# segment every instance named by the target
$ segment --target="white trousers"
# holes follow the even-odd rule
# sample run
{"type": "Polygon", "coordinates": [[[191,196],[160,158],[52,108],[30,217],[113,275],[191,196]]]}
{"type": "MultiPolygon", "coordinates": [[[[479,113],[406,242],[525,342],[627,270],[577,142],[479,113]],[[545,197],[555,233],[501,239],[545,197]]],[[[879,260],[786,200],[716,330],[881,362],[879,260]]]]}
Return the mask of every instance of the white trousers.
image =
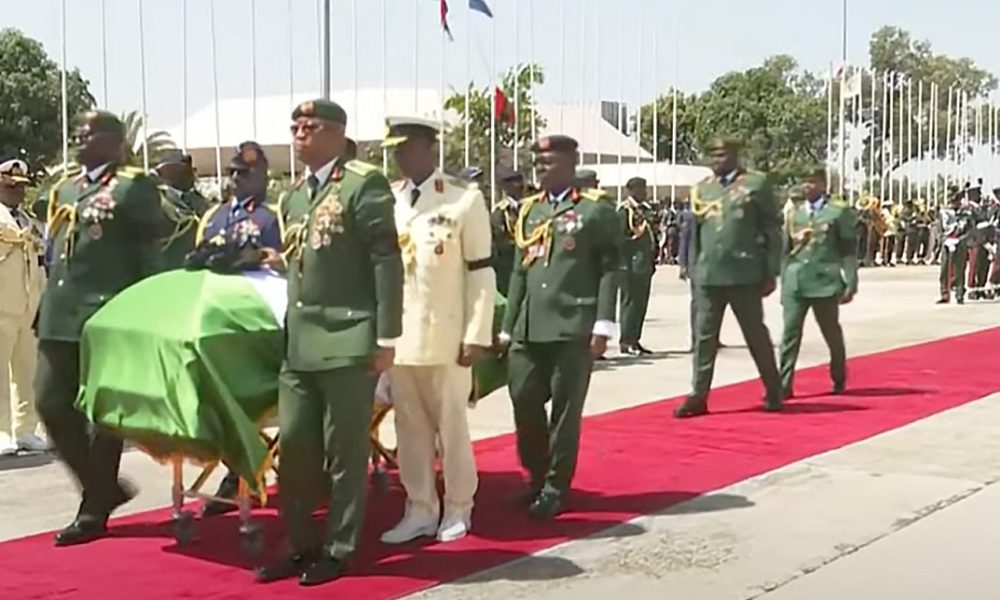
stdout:
{"type": "Polygon", "coordinates": [[[467,420],[468,399],[472,386],[472,370],[456,365],[434,366],[394,366],[389,374],[397,440],[400,477],[408,497],[408,511],[435,517],[439,515],[440,500],[437,491],[435,465],[436,441],[440,438],[440,443],[445,492],[445,514],[469,519],[478,485],[478,477],[467,420]]]}
{"type": "Polygon", "coordinates": [[[31,326],[33,318],[5,313],[0,313],[0,431],[16,438],[35,433],[38,421],[35,409],[34,380],[37,362],[37,341],[31,326]]]}

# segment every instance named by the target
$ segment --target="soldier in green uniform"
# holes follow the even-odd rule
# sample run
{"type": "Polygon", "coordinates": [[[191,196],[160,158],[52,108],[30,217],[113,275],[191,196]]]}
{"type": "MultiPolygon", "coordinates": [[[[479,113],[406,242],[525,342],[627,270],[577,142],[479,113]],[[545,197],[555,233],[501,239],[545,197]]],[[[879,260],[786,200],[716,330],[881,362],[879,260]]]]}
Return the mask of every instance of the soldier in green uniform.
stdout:
{"type": "Polygon", "coordinates": [[[511,170],[507,170],[500,173],[498,180],[499,185],[504,195],[503,199],[494,206],[491,212],[491,222],[493,249],[491,260],[496,276],[497,290],[506,297],[508,293],[509,283],[514,261],[515,247],[513,235],[514,227],[524,194],[524,179],[521,173],[511,170]]]}
{"type": "Polygon", "coordinates": [[[195,176],[191,157],[179,150],[171,150],[160,160],[155,169],[163,183],[160,187],[164,211],[168,220],[173,226],[169,236],[164,242],[165,266],[170,269],[183,267],[186,256],[194,249],[199,221],[209,207],[209,203],[195,187],[195,176]]]}
{"type": "Polygon", "coordinates": [[[577,159],[577,141],[557,134],[540,139],[532,146],[543,192],[525,199],[515,228],[516,258],[500,340],[501,344],[512,342],[509,354],[509,390],[513,404],[518,452],[531,484],[524,499],[535,519],[550,519],[562,511],[576,467],[582,413],[595,357],[602,355],[613,332],[622,238],[620,224],[613,207],[592,190],[581,191],[574,186],[574,170],[577,159]],[[551,414],[547,418],[545,406],[551,400],[551,414]]]}
{"type": "Polygon", "coordinates": [[[578,189],[589,189],[600,190],[599,180],[596,171],[589,169],[577,169],[575,172],[575,184],[578,189]]]}
{"type": "Polygon", "coordinates": [[[630,196],[617,206],[625,237],[623,250],[624,272],[621,283],[620,318],[620,349],[622,353],[631,356],[650,355],[651,351],[641,345],[640,339],[647,310],[655,264],[656,249],[654,236],[655,212],[647,203],[647,181],[640,177],[633,177],[625,184],[630,196]]]}
{"type": "Polygon", "coordinates": [[[293,553],[275,565],[257,570],[257,579],[263,582],[298,576],[300,585],[311,587],[340,577],[357,549],[363,519],[370,448],[369,430],[377,377],[393,364],[395,340],[401,335],[403,270],[394,215],[394,198],[387,180],[376,167],[357,160],[344,162],[346,113],[339,105],[326,99],[304,102],[293,110],[291,130],[298,158],[308,167],[303,177],[280,202],[288,277],[288,311],[286,317],[286,351],[279,382],[280,467],[281,511],[293,553]],[[312,512],[323,500],[329,500],[325,528],[313,521],[312,512]]]}
{"type": "Polygon", "coordinates": [[[965,275],[968,256],[968,238],[974,222],[974,217],[970,210],[963,206],[964,192],[957,190],[952,190],[950,206],[939,210],[939,226],[942,232],[942,240],[940,266],[940,298],[938,304],[950,303],[953,290],[957,304],[964,304],[965,290],[965,275]]]}
{"type": "Polygon", "coordinates": [[[770,336],[763,319],[762,299],[774,292],[780,268],[781,253],[780,210],[764,173],[744,170],[739,164],[737,141],[717,138],[709,146],[713,176],[701,181],[692,191],[691,203],[695,218],[690,261],[696,297],[696,336],[693,360],[693,389],[688,398],[674,413],[677,418],[696,417],[708,413],[707,400],[713,378],[720,329],[726,307],[731,305],[765,387],[765,410],[778,412],[782,405],[780,382],[770,336]]]}
{"type": "Polygon", "coordinates": [[[106,535],[108,515],[135,495],[133,487],[117,478],[123,440],[98,429],[89,434],[86,418],[74,407],[80,384],[80,338],[85,321],[121,290],[163,269],[162,239],[167,228],[155,179],[120,164],[125,134],[122,122],[110,112],[88,112],[76,134],[82,171],[68,174],[52,188],[48,204],[48,232],[54,246],[49,278],[40,307],[38,361],[36,377],[37,408],[53,444],[82,489],[82,500],[75,521],[56,535],[56,545],[64,546],[88,542],[106,535]]]}
{"type": "Polygon", "coordinates": [[[831,200],[826,193],[825,168],[817,168],[806,179],[802,189],[793,190],[793,205],[785,213],[785,248],[781,284],[781,296],[784,318],[784,327],[780,353],[780,371],[784,398],[792,398],[794,372],[801,345],[802,329],[806,313],[811,309],[830,352],[830,370],[834,395],[843,393],[846,383],[846,354],[843,334],[839,321],[839,307],[852,301],[858,289],[858,275],[856,217],[852,208],[842,200],[831,200]]]}

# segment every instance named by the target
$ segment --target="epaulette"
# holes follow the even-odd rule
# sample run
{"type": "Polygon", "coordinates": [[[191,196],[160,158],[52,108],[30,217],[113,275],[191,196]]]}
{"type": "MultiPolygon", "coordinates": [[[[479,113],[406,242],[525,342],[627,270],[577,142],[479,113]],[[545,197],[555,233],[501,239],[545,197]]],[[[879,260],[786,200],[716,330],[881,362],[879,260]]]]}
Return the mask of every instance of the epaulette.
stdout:
{"type": "Polygon", "coordinates": [[[348,162],[344,165],[345,169],[353,173],[363,177],[367,177],[380,171],[377,166],[355,159],[348,162]]]}
{"type": "Polygon", "coordinates": [[[600,201],[604,199],[607,195],[603,190],[597,189],[590,188],[582,190],[580,194],[582,198],[593,201],[600,201]]]}

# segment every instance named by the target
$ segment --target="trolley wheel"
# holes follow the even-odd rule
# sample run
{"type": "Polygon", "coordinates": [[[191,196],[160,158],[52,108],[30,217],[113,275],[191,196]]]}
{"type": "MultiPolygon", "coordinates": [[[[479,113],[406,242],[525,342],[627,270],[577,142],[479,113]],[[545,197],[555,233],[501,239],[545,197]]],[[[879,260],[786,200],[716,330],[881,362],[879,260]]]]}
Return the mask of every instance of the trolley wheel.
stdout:
{"type": "Polygon", "coordinates": [[[178,545],[183,546],[190,545],[194,539],[196,531],[196,524],[194,514],[189,511],[182,511],[174,517],[173,524],[173,532],[174,538],[178,545]]]}
{"type": "Polygon", "coordinates": [[[240,525],[239,532],[241,540],[241,547],[243,552],[248,558],[255,559],[259,557],[262,553],[264,542],[264,538],[262,528],[258,523],[252,522],[245,522],[240,525]]]}

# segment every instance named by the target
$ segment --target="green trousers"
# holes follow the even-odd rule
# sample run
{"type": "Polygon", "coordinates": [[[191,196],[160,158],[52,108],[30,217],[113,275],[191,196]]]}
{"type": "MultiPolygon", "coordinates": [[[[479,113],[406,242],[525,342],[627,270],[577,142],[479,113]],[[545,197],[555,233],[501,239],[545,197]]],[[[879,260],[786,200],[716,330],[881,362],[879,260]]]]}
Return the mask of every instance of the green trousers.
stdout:
{"type": "Polygon", "coordinates": [[[965,273],[968,254],[965,242],[960,242],[952,248],[942,243],[940,269],[940,290],[942,298],[949,298],[951,291],[955,291],[956,297],[963,297],[965,292],[965,273]]]}
{"type": "Polygon", "coordinates": [[[693,376],[691,400],[698,402],[706,402],[711,387],[719,343],[719,335],[726,307],[732,307],[746,342],[764,385],[768,398],[780,399],[780,381],[769,331],[765,325],[760,284],[755,285],[717,286],[695,285],[694,289],[696,296],[696,335],[693,360],[693,376]]]}
{"type": "Polygon", "coordinates": [[[643,327],[647,312],[652,280],[652,273],[640,273],[628,272],[622,279],[620,302],[619,306],[620,316],[620,344],[625,345],[631,345],[640,342],[643,327]]]}
{"type": "Polygon", "coordinates": [[[515,257],[512,249],[510,252],[504,251],[496,253],[492,260],[493,264],[497,289],[505,298],[507,296],[510,280],[513,270],[515,257]]]}
{"type": "Polygon", "coordinates": [[[76,342],[41,340],[38,346],[38,362],[35,381],[37,410],[52,444],[75,478],[82,491],[82,501],[77,515],[104,519],[120,498],[118,483],[119,464],[123,446],[122,439],[98,428],[93,428],[81,412],[75,406],[80,384],[80,345],[76,342]]]}
{"type": "Polygon", "coordinates": [[[544,343],[514,343],[509,353],[509,392],[512,399],[518,452],[523,467],[529,474],[532,486],[556,494],[568,493],[577,463],[582,415],[593,365],[588,339],[571,341],[544,343]],[[545,406],[551,400],[551,414],[547,416],[545,406]]]}
{"type": "Polygon", "coordinates": [[[367,489],[367,470],[370,453],[369,429],[372,415],[376,378],[368,373],[365,367],[357,365],[323,371],[309,372],[294,371],[283,366],[279,381],[279,441],[280,459],[278,473],[282,515],[293,551],[297,553],[324,552],[338,560],[352,556],[356,551],[363,521],[367,489]],[[329,499],[325,530],[323,534],[311,515],[319,504],[329,499]]]}
{"type": "Polygon", "coordinates": [[[846,353],[843,334],[839,321],[840,297],[816,298],[805,298],[797,296],[789,296],[782,299],[783,308],[784,326],[780,352],[780,372],[783,393],[790,394],[793,390],[793,382],[796,363],[800,352],[804,323],[807,312],[811,309],[830,352],[830,375],[834,384],[843,384],[846,379],[846,353]]]}

